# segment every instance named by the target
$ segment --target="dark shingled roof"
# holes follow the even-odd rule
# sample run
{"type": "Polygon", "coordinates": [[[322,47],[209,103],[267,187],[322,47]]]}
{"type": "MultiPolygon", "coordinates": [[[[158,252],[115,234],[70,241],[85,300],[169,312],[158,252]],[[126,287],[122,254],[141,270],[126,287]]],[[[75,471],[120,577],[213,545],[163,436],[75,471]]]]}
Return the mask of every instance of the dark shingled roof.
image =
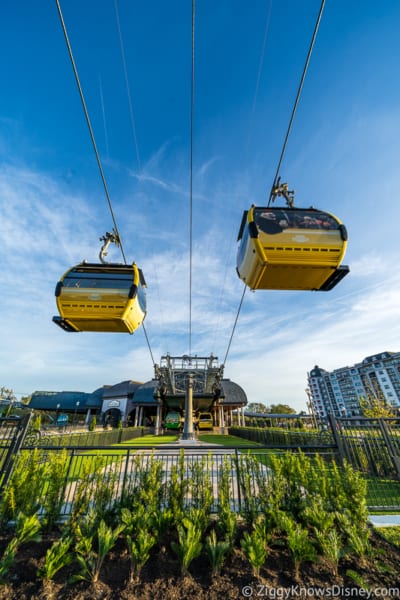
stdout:
{"type": "MultiPolygon", "coordinates": [[[[100,410],[104,399],[108,400],[113,398],[122,397],[127,397],[132,400],[134,404],[146,405],[157,405],[157,401],[154,397],[154,391],[157,386],[157,380],[153,379],[145,383],[129,380],[121,382],[115,385],[106,385],[98,389],[91,393],[72,391],[52,392],[46,391],[35,391],[32,396],[29,406],[33,409],[42,410],[63,411],[85,413],[89,409],[100,410]]],[[[221,380],[222,394],[221,401],[224,406],[245,406],[247,403],[247,398],[243,389],[237,384],[228,379],[221,380]]]]}

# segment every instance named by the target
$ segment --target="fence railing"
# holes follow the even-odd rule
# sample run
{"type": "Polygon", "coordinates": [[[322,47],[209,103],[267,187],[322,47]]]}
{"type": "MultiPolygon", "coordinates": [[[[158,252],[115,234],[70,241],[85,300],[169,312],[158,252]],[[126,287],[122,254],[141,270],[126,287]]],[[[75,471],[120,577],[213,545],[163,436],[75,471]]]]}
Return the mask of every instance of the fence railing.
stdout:
{"type": "Polygon", "coordinates": [[[0,419],[0,493],[7,483],[12,471],[14,461],[22,445],[27,433],[31,418],[30,413],[21,418],[16,418],[8,417],[0,419]]]}
{"type": "Polygon", "coordinates": [[[229,427],[230,434],[261,444],[266,447],[275,448],[298,448],[309,449],[314,448],[323,450],[337,447],[331,431],[317,431],[313,430],[303,431],[297,431],[274,428],[244,427],[229,427]]]}
{"type": "Polygon", "coordinates": [[[342,459],[346,459],[357,469],[370,476],[400,480],[400,418],[345,418],[335,419],[332,415],[330,421],[337,446],[342,459]]]}
{"type": "Polygon", "coordinates": [[[368,496],[367,500],[369,509],[376,512],[400,510],[400,418],[367,418],[359,417],[338,419],[330,415],[330,427],[327,431],[317,432],[281,431],[265,428],[231,428],[230,433],[243,438],[264,444],[269,448],[275,448],[297,449],[308,452],[312,449],[318,452],[331,450],[341,465],[345,459],[354,468],[363,474],[367,482],[368,496]]]}
{"type": "Polygon", "coordinates": [[[23,447],[27,448],[32,446],[39,447],[52,447],[56,448],[69,447],[92,447],[99,448],[121,443],[139,438],[150,433],[151,429],[147,427],[130,427],[118,429],[87,431],[69,431],[33,430],[26,436],[23,447]]]}
{"type": "MultiPolygon", "coordinates": [[[[172,487],[182,490],[184,506],[190,506],[209,485],[212,498],[211,512],[217,513],[222,478],[228,474],[229,484],[228,496],[231,509],[237,513],[245,511],[248,504],[256,498],[268,498],[273,458],[286,453],[263,448],[222,448],[210,447],[183,449],[168,446],[151,450],[133,446],[125,449],[105,448],[99,449],[82,447],[65,449],[51,447],[21,451],[15,466],[18,486],[18,472],[26,474],[35,471],[32,475],[38,504],[37,509],[38,514],[46,515],[50,503],[57,512],[57,518],[67,519],[85,500],[88,507],[98,506],[98,502],[108,506],[124,504],[129,506],[139,486],[145,482],[152,467],[158,464],[157,479],[161,484],[162,494],[161,503],[167,507],[172,487]],[[60,459],[62,463],[62,475],[60,478],[60,459]],[[57,489],[53,485],[58,476],[57,489]],[[52,473],[53,464],[57,477],[52,473]]],[[[400,507],[400,482],[395,485],[371,478],[367,483],[367,505],[378,512],[400,507]]],[[[328,471],[331,464],[336,463],[337,456],[330,451],[321,455],[328,471]]],[[[316,465],[315,453],[307,455],[316,465]]]]}
{"type": "MultiPolygon", "coordinates": [[[[295,452],[300,450],[310,456],[323,455],[326,461],[333,461],[340,465],[346,459],[367,481],[367,504],[371,511],[400,510],[400,419],[335,419],[331,418],[332,431],[324,432],[269,431],[255,428],[231,428],[230,433],[261,445],[255,447],[226,448],[218,447],[195,447],[185,450],[184,466],[180,465],[180,453],[177,447],[164,445],[149,449],[134,445],[134,439],[148,432],[142,428],[92,432],[70,433],[66,435],[42,436],[35,444],[42,465],[53,462],[62,452],[66,453],[60,495],[60,514],[68,516],[83,486],[90,488],[105,486],[110,500],[117,501],[132,490],[150,462],[155,458],[163,463],[160,472],[165,490],[179,466],[187,476],[202,464],[204,472],[209,476],[213,494],[213,510],[217,509],[218,492],[222,465],[228,463],[231,480],[230,496],[233,509],[239,511],[246,500],[241,484],[242,476],[240,456],[249,452],[254,456],[267,477],[272,457],[282,452],[295,452]],[[131,440],[132,444],[123,448],[116,448],[111,445],[131,440]]],[[[2,437],[0,441],[0,495],[9,478],[13,468],[21,468],[22,473],[27,471],[22,463],[30,460],[35,447],[28,444],[32,436],[26,434],[28,425],[20,420],[2,425],[2,437]]],[[[42,480],[38,477],[36,485],[44,502],[51,487],[48,475],[44,474],[42,480]]],[[[258,490],[255,486],[250,493],[258,494],[258,490]]]]}

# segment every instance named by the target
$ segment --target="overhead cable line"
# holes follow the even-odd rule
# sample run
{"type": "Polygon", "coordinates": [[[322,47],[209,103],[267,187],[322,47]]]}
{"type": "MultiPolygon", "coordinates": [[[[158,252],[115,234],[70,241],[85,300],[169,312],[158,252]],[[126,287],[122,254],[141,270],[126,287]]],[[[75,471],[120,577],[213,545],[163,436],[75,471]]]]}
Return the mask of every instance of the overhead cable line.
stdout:
{"type": "Polygon", "coordinates": [[[279,176],[281,165],[283,160],[292,126],[296,112],[302,89],[307,71],[314,45],[318,31],[324,8],[325,0],[322,0],[320,7],[311,42],[309,48],[305,64],[298,89],[294,105],[285,138],[275,175],[268,202],[268,207],[269,207],[273,197],[273,192],[278,183],[279,176]]]}
{"type": "MultiPolygon", "coordinates": [[[[273,191],[278,181],[281,165],[283,160],[292,126],[303,86],[308,67],[318,31],[323,11],[325,4],[325,0],[322,0],[316,23],[311,41],[302,75],[288,127],[275,176],[268,203],[268,207],[270,205],[273,195],[273,191]]],[[[246,290],[246,285],[245,285],[236,316],[224,361],[223,365],[225,365],[233,338],[243,302],[246,290]]],[[[268,15],[264,39],[263,50],[264,54],[267,33],[269,24],[269,15],[268,15]]],[[[257,80],[257,88],[259,83],[257,80]]]]}
{"type": "Polygon", "coordinates": [[[118,229],[117,224],[112,205],[100,157],[94,135],[89,116],[83,92],[69,39],[62,12],[59,0],[56,0],[57,7],[62,27],[70,58],[74,73],[75,78],[79,93],[85,116],[96,158],[97,163],[107,200],[114,226],[115,232],[119,240],[119,244],[125,265],[127,263],[118,229]]]}
{"type": "Polygon", "coordinates": [[[247,161],[248,148],[250,140],[250,136],[253,125],[254,118],[258,96],[259,88],[263,67],[266,47],[268,36],[271,17],[272,9],[272,0],[270,0],[269,6],[266,18],[261,52],[258,69],[256,85],[253,100],[251,112],[249,120],[248,127],[247,140],[245,146],[245,158],[247,161]]]}
{"type": "Polygon", "coordinates": [[[119,37],[120,46],[122,61],[124,75],[127,92],[129,108],[130,119],[131,127],[133,135],[137,161],[139,173],[141,173],[142,169],[138,143],[136,127],[134,115],[132,99],[131,95],[126,62],[125,51],[122,34],[120,22],[118,4],[118,0],[114,0],[116,18],[119,37]]]}
{"type": "MultiPolygon", "coordinates": [[[[249,118],[245,145],[244,146],[244,155],[246,161],[247,159],[248,148],[257,101],[263,66],[270,24],[272,8],[272,0],[270,0],[265,23],[262,46],[260,56],[257,77],[251,112],[249,118]]],[[[224,294],[225,282],[226,276],[226,270],[221,290],[220,297],[221,299],[224,294]]],[[[238,319],[242,303],[241,300],[235,320],[235,327],[238,319]]],[[[217,334],[217,328],[215,331],[215,337],[217,334]]],[[[226,262],[226,266],[228,266],[228,259],[226,262]]]]}
{"type": "MultiPolygon", "coordinates": [[[[107,185],[98,150],[90,120],[83,92],[73,54],[62,12],[59,0],[56,0],[57,7],[67,46],[81,100],[94,151],[107,200],[114,226],[114,231],[118,238],[124,263],[127,264],[127,262],[123,248],[122,243],[113,209],[112,204],[107,185]]],[[[144,323],[142,325],[149,351],[154,366],[155,362],[144,323]]]]}
{"type": "Polygon", "coordinates": [[[191,48],[191,96],[190,119],[190,170],[189,215],[189,299],[189,356],[191,356],[192,336],[192,274],[193,252],[193,143],[194,121],[194,66],[195,68],[194,59],[195,31],[195,0],[192,0],[192,25],[191,48]]]}
{"type": "Polygon", "coordinates": [[[230,350],[231,345],[236,328],[244,298],[246,291],[247,287],[245,284],[244,287],[242,295],[234,323],[231,335],[229,341],[226,353],[224,358],[223,365],[226,365],[227,358],[230,350]]]}
{"type": "MultiPolygon", "coordinates": [[[[120,46],[122,63],[127,94],[131,127],[135,149],[139,174],[142,172],[142,166],[140,156],[138,140],[131,93],[126,60],[125,49],[123,39],[119,13],[118,0],[114,0],[114,5],[120,46]]],[[[146,340],[153,365],[155,367],[155,362],[147,332],[144,322],[142,324],[143,330],[146,340]]]]}

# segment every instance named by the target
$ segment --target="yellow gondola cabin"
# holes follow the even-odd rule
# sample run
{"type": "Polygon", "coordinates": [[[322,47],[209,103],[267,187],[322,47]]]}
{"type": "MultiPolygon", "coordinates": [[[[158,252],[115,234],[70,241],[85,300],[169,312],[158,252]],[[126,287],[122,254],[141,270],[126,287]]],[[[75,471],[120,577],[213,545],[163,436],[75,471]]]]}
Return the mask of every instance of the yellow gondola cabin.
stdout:
{"type": "Polygon", "coordinates": [[[345,254],[347,242],[347,232],[345,227],[334,215],[312,208],[307,209],[290,207],[272,208],[253,207],[244,213],[238,237],[240,243],[237,256],[237,273],[247,286],[254,290],[262,289],[291,290],[312,290],[329,291],[349,272],[349,267],[341,264],[345,254]]]}
{"type": "Polygon", "coordinates": [[[101,264],[87,263],[83,262],[67,271],[58,283],[55,292],[57,306],[60,316],[53,317],[53,321],[66,331],[75,332],[81,331],[90,332],[122,332],[132,334],[142,323],[146,314],[146,297],[144,289],[146,285],[142,272],[135,264],[128,265],[109,263],[101,264]]]}

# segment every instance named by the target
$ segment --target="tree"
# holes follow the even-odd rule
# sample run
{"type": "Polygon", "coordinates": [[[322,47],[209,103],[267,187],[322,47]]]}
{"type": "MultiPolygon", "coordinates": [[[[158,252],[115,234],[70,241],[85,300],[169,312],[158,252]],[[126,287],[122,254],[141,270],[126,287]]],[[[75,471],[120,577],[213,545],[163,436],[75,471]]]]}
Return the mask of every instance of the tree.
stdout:
{"type": "Polygon", "coordinates": [[[5,417],[9,416],[11,409],[12,411],[13,404],[16,400],[16,398],[14,394],[12,389],[9,389],[4,386],[3,385],[0,389],[0,400],[8,402],[8,406],[7,404],[1,413],[0,416],[5,417]]]}
{"type": "Polygon", "coordinates": [[[16,398],[12,389],[9,389],[4,386],[3,385],[0,389],[0,399],[3,400],[15,401],[17,399],[16,398]]]}
{"type": "Polygon", "coordinates": [[[277,403],[279,404],[273,404],[268,407],[268,412],[274,414],[296,414],[295,410],[289,406],[285,404],[277,403]]]}
{"type": "Polygon", "coordinates": [[[262,403],[250,403],[247,407],[247,411],[251,413],[262,413],[264,414],[269,412],[267,406],[262,403]]]}
{"type": "Polygon", "coordinates": [[[396,412],[394,407],[387,403],[384,399],[368,395],[365,399],[365,397],[360,398],[360,406],[363,416],[370,418],[384,418],[391,417],[395,416],[396,412]]]}

